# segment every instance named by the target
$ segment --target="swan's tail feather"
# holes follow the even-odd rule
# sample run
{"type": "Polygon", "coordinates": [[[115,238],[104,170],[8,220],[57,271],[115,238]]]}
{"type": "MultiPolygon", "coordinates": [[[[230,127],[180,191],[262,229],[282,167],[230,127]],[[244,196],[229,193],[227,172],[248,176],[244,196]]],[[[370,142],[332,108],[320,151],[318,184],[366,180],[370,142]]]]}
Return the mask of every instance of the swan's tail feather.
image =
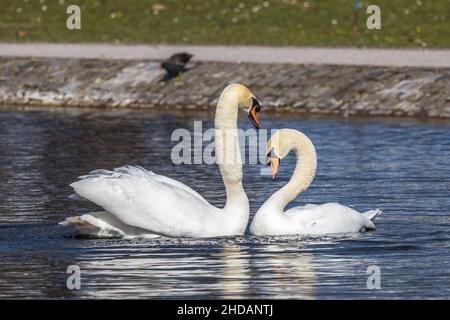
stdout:
{"type": "Polygon", "coordinates": [[[152,238],[159,237],[160,235],[146,230],[124,224],[109,213],[105,211],[89,212],[81,216],[73,216],[68,218],[58,224],[65,226],[71,226],[75,228],[77,237],[86,238],[111,238],[134,237],[152,238]]]}
{"type": "Polygon", "coordinates": [[[123,237],[123,233],[121,231],[111,227],[104,228],[106,227],[101,226],[94,222],[90,219],[86,219],[85,216],[72,216],[61,222],[58,224],[65,226],[71,226],[75,228],[76,232],[76,236],[82,238],[118,238],[123,237]]]}
{"type": "Polygon", "coordinates": [[[376,217],[382,213],[382,210],[380,209],[373,209],[375,210],[370,210],[366,212],[362,213],[362,215],[363,215],[371,221],[374,221],[376,217]]]}

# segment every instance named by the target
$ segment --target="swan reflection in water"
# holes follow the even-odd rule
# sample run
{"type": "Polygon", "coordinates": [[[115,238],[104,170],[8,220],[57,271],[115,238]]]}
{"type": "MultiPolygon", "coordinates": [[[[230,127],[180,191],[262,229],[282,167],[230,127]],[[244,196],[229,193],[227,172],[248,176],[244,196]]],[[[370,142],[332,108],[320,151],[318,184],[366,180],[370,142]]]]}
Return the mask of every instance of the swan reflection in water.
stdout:
{"type": "Polygon", "coordinates": [[[263,297],[292,298],[313,299],[315,276],[311,263],[312,258],[311,254],[287,250],[283,245],[261,244],[257,247],[250,247],[246,238],[238,237],[237,239],[203,240],[170,239],[160,240],[149,240],[131,244],[122,244],[118,241],[113,248],[109,244],[107,251],[100,247],[93,249],[78,257],[83,278],[82,285],[83,295],[98,298],[113,298],[117,296],[124,298],[207,298],[244,299],[257,295],[263,297]]]}
{"type": "Polygon", "coordinates": [[[316,278],[312,262],[313,257],[310,253],[296,251],[279,244],[259,245],[251,259],[251,294],[265,298],[290,299],[294,297],[297,299],[314,299],[314,285],[316,278]]]}

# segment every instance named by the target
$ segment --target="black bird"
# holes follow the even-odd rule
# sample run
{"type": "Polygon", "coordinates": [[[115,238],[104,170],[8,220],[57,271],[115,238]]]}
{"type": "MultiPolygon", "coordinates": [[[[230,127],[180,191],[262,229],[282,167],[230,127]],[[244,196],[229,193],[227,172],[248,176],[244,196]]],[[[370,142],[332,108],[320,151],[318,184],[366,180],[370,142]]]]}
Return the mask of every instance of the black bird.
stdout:
{"type": "Polygon", "coordinates": [[[188,70],[186,67],[186,65],[190,60],[193,56],[194,55],[184,52],[180,53],[178,53],[174,54],[168,59],[162,62],[161,64],[161,68],[165,69],[166,73],[165,77],[160,81],[167,81],[171,79],[188,70]]]}

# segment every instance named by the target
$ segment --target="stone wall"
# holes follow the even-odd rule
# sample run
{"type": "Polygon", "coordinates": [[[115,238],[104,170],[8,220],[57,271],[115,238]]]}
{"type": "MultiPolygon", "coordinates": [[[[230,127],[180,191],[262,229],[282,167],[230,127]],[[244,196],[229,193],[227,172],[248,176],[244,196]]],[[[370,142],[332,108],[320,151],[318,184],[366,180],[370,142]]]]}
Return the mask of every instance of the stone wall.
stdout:
{"type": "Polygon", "coordinates": [[[450,118],[450,69],[377,67],[325,65],[252,64],[242,63],[192,62],[189,71],[167,82],[159,81],[165,73],[159,67],[159,62],[150,61],[93,60],[42,58],[37,59],[23,58],[0,58],[0,103],[6,105],[59,105],[82,106],[193,108],[204,109],[213,107],[220,92],[228,83],[239,82],[249,86],[260,100],[265,111],[295,112],[352,115],[389,115],[422,116],[450,118]]]}

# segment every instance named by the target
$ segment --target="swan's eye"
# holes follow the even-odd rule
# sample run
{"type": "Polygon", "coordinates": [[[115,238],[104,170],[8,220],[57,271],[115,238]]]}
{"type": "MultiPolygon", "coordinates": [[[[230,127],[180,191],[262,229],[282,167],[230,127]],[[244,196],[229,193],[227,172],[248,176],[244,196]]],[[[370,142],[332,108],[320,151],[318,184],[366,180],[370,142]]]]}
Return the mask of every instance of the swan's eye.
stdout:
{"type": "Polygon", "coordinates": [[[266,157],[271,158],[279,158],[276,154],[274,150],[274,148],[273,148],[267,153],[266,157]]]}
{"type": "Polygon", "coordinates": [[[267,164],[268,165],[270,165],[274,159],[275,160],[278,162],[280,161],[280,159],[275,153],[273,148],[266,154],[267,164]]]}
{"type": "Polygon", "coordinates": [[[251,98],[252,100],[252,107],[251,105],[252,109],[254,107],[256,111],[256,112],[260,112],[261,108],[261,107],[257,99],[253,97],[251,98]]]}

